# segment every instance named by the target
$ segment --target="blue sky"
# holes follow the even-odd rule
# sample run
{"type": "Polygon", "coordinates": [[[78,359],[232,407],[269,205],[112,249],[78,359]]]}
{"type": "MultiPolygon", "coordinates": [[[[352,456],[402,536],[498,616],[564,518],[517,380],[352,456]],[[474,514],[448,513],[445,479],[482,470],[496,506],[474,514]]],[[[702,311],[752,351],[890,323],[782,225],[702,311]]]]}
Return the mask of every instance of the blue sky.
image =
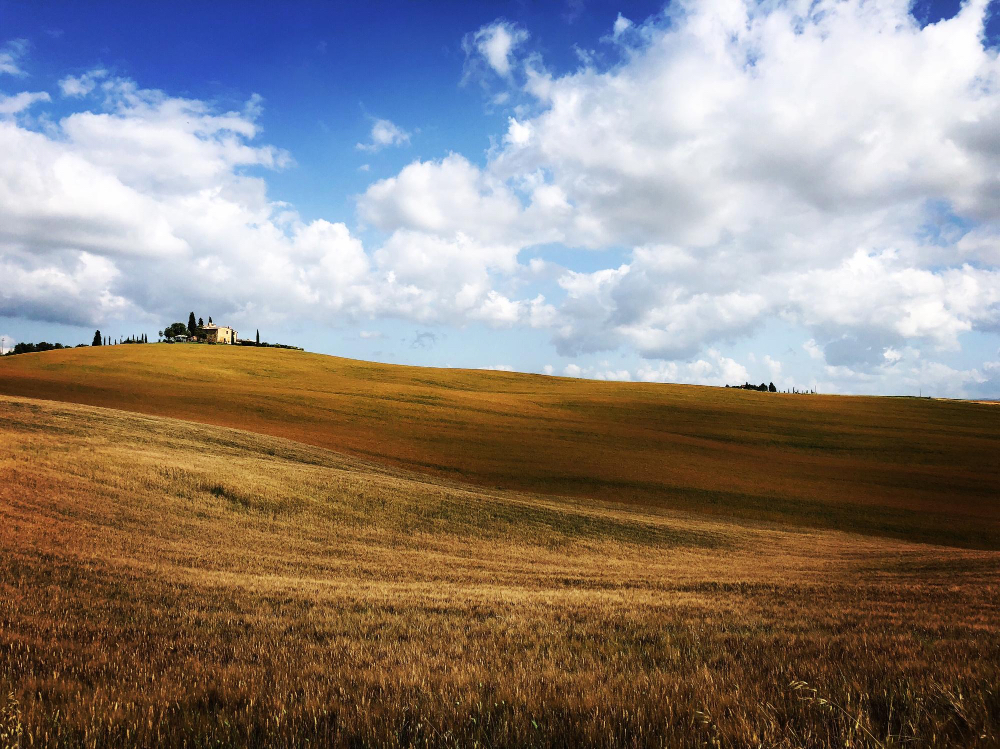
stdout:
{"type": "Polygon", "coordinates": [[[95,327],[113,335],[158,330],[189,311],[313,351],[398,363],[511,369],[598,378],[733,384],[746,379],[825,391],[1000,397],[1000,141],[1000,70],[996,55],[997,19],[990,3],[812,2],[589,3],[197,3],[13,3],[0,1],[0,182],[0,332],[11,340],[89,341],[95,327]]]}

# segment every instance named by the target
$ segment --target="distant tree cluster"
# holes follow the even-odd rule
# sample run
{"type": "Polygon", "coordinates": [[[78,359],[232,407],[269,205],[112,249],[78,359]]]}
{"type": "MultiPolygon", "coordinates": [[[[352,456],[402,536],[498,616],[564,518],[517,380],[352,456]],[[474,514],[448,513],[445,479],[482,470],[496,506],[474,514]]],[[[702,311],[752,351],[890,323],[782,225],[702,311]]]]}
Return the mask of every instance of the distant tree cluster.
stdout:
{"type": "Polygon", "coordinates": [[[250,340],[246,340],[240,339],[237,343],[242,346],[254,346],[286,349],[295,350],[304,350],[302,347],[286,344],[262,342],[257,342],[250,340]]]}
{"type": "Polygon", "coordinates": [[[769,384],[762,383],[758,385],[751,384],[746,381],[744,385],[734,386],[726,385],[725,388],[731,388],[749,390],[764,392],[778,392],[773,382],[769,384]]]}
{"type": "Polygon", "coordinates": [[[27,353],[34,353],[60,349],[71,348],[60,343],[51,343],[43,341],[38,343],[21,342],[16,344],[11,351],[8,352],[4,355],[13,355],[27,353]]]}
{"type": "MultiPolygon", "coordinates": [[[[763,383],[756,385],[747,382],[743,385],[735,385],[737,386],[728,385],[724,386],[727,388],[742,389],[763,392],[769,392],[773,393],[778,391],[773,382],[767,384],[763,383]]],[[[816,390],[800,390],[793,387],[783,392],[794,394],[815,394],[816,390]]]]}
{"type": "MultiPolygon", "coordinates": [[[[90,347],[125,344],[143,344],[148,343],[148,336],[144,334],[135,334],[128,337],[118,337],[104,336],[100,330],[95,331],[90,347]]],[[[10,355],[42,352],[73,347],[58,343],[51,343],[42,341],[38,343],[25,342],[19,343],[3,355],[10,355]]],[[[88,344],[80,343],[75,348],[87,347],[88,344]]]]}
{"type": "Polygon", "coordinates": [[[181,322],[176,322],[166,327],[163,331],[160,331],[160,335],[165,338],[172,338],[183,335],[188,335],[189,327],[181,322]]]}
{"type": "Polygon", "coordinates": [[[92,342],[91,346],[148,343],[148,339],[146,334],[137,334],[124,338],[113,338],[103,336],[100,330],[96,330],[92,342]]]}

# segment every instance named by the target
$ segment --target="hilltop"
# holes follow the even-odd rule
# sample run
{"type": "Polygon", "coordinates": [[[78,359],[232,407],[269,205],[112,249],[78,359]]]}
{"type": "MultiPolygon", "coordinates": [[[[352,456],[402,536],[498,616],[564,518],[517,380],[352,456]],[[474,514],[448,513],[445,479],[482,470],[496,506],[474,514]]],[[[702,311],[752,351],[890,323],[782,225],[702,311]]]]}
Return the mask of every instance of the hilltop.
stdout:
{"type": "Polygon", "coordinates": [[[599,382],[513,373],[393,366],[285,350],[226,347],[151,345],[70,349],[0,359],[0,394],[79,403],[249,430],[469,484],[557,496],[610,500],[626,506],[689,511],[707,516],[840,529],[874,535],[982,548],[1000,548],[1000,410],[985,404],[920,399],[789,395],[693,386],[599,382]]]}

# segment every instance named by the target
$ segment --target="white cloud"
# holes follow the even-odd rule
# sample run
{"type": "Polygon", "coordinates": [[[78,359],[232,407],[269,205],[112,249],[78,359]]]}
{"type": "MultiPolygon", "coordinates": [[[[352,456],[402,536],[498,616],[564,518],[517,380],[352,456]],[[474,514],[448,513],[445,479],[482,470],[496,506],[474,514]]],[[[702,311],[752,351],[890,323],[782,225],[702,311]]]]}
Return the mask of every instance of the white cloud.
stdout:
{"type": "Polygon", "coordinates": [[[826,380],[820,388],[823,392],[845,392],[878,394],[888,392],[910,395],[920,395],[932,397],[967,398],[996,397],[1000,389],[1000,362],[987,361],[976,367],[960,369],[935,361],[924,359],[918,350],[908,347],[901,349],[886,349],[882,361],[872,366],[863,365],[858,367],[827,365],[825,369],[826,380]]]}
{"type": "Polygon", "coordinates": [[[72,97],[81,97],[91,93],[96,87],[99,81],[106,78],[109,75],[107,70],[98,68],[90,71],[80,76],[67,76],[59,81],[59,85],[63,96],[72,97]]]}
{"type": "Polygon", "coordinates": [[[46,102],[51,100],[49,94],[45,92],[22,92],[17,94],[9,96],[0,95],[0,117],[7,116],[11,116],[23,112],[34,104],[40,102],[46,102]]]}
{"type": "Polygon", "coordinates": [[[454,238],[460,234],[480,243],[511,235],[521,212],[521,205],[511,189],[501,180],[491,177],[459,154],[451,154],[440,161],[414,162],[403,169],[397,176],[379,181],[371,185],[359,201],[359,213],[365,221],[384,231],[400,229],[421,231],[454,238]]]}
{"type": "Polygon", "coordinates": [[[811,359],[816,360],[823,360],[824,357],[822,349],[817,344],[814,339],[810,339],[802,344],[803,349],[808,353],[811,359]]]}
{"type": "Polygon", "coordinates": [[[509,126],[508,131],[504,137],[504,142],[513,146],[523,146],[527,145],[531,137],[531,125],[519,123],[514,117],[508,119],[509,126]]]}
{"type": "Polygon", "coordinates": [[[511,300],[494,290],[490,290],[482,301],[468,313],[471,319],[481,320],[497,327],[510,327],[518,322],[520,315],[520,303],[511,300]]]}
{"type": "Polygon", "coordinates": [[[481,58],[498,76],[507,77],[511,73],[511,56],[514,50],[529,38],[528,32],[515,24],[504,20],[498,20],[483,26],[475,32],[467,35],[463,40],[463,45],[467,58],[481,58]]]}
{"type": "Polygon", "coordinates": [[[0,75],[5,74],[17,77],[22,77],[26,74],[21,65],[22,58],[26,55],[29,45],[28,40],[24,39],[14,39],[4,44],[0,49],[0,75]]]}
{"type": "Polygon", "coordinates": [[[289,162],[286,154],[272,147],[251,145],[259,102],[253,98],[244,112],[217,113],[202,102],[172,98],[160,92],[140,90],[128,81],[106,81],[107,111],[83,111],[66,117],[43,133],[10,122],[0,122],[0,151],[12,157],[0,159],[0,272],[7,281],[0,297],[0,314],[87,325],[122,317],[153,319],[176,314],[177,301],[209,303],[235,321],[253,313],[275,316],[304,313],[318,319],[338,309],[359,315],[378,307],[368,256],[344,225],[320,221],[305,224],[285,206],[267,200],[264,180],[241,173],[245,166],[279,168],[289,162]]]}
{"type": "Polygon", "coordinates": [[[387,119],[376,119],[371,129],[371,142],[366,144],[360,143],[356,144],[357,149],[370,152],[375,152],[389,146],[405,145],[410,143],[411,134],[387,119]]]}
{"type": "Polygon", "coordinates": [[[359,337],[366,340],[374,340],[381,339],[385,337],[383,333],[379,331],[363,330],[359,332],[359,337]]]}
{"type": "Polygon", "coordinates": [[[488,371],[494,371],[511,372],[515,371],[511,365],[500,364],[496,365],[480,367],[480,369],[488,371]]]}
{"type": "MultiPolygon", "coordinates": [[[[362,217],[396,237],[415,230],[464,249],[439,255],[444,268],[463,258],[463,282],[483,285],[490,272],[512,273],[522,248],[554,242],[595,249],[633,246],[628,263],[587,273],[568,271],[558,280],[566,295],[547,317],[558,351],[567,356],[628,346],[647,358],[685,359],[708,347],[748,335],[774,317],[808,327],[822,342],[877,336],[884,346],[908,340],[953,348],[961,333],[1000,326],[1000,277],[990,264],[1000,232],[991,209],[1000,190],[1000,87],[975,82],[1000,80],[997,58],[981,44],[983,4],[968,4],[957,17],[922,30],[902,6],[849,2],[803,8],[733,4],[684,3],[666,26],[658,19],[642,26],[627,60],[603,73],[590,68],[558,77],[531,67],[524,90],[535,99],[532,116],[510,117],[504,139],[483,168],[454,153],[439,162],[413,162],[396,177],[373,184],[359,202],[362,217]],[[951,246],[927,241],[921,232],[941,203],[977,226],[961,251],[973,264],[959,263],[951,246]]],[[[492,25],[474,34],[474,50],[495,37],[492,25]]],[[[510,48],[498,41],[496,61],[507,60],[510,48]]],[[[424,264],[433,268],[435,254],[424,253],[424,264]]]]}
{"type": "MultiPolygon", "coordinates": [[[[572,362],[563,369],[563,376],[610,381],[629,381],[679,383],[720,386],[742,384],[750,379],[747,369],[743,365],[713,349],[709,349],[704,356],[686,361],[654,362],[645,362],[639,366],[634,375],[629,369],[613,369],[608,361],[602,361],[597,365],[582,366],[572,362]]],[[[554,370],[549,364],[542,370],[547,374],[552,374],[554,370]]]]}
{"type": "Polygon", "coordinates": [[[638,379],[645,382],[674,382],[718,386],[743,384],[750,379],[747,369],[733,359],[725,356],[715,349],[709,349],[704,357],[686,362],[669,362],[647,363],[638,369],[638,379]]]}
{"type": "Polygon", "coordinates": [[[612,34],[614,39],[618,39],[634,25],[632,21],[624,16],[619,12],[619,13],[613,25],[613,30],[612,34]]]}
{"type": "MultiPolygon", "coordinates": [[[[543,110],[533,118],[509,119],[508,132],[487,170],[513,181],[544,172],[544,186],[559,190],[565,211],[547,215],[563,242],[594,248],[636,245],[628,266],[564,278],[568,296],[556,340],[567,354],[629,345],[645,356],[683,357],[702,347],[748,334],[772,316],[806,325],[825,339],[861,328],[892,338],[954,347],[963,331],[997,329],[1000,303],[996,202],[1000,189],[1000,64],[981,39],[985,3],[968,3],[955,18],[921,29],[902,3],[821,3],[814,6],[732,4],[684,3],[667,25],[647,24],[626,62],[603,73],[590,69],[559,77],[541,73],[525,87],[543,110]],[[984,222],[953,246],[925,240],[924,227],[942,203],[967,222],[984,222]]],[[[533,229],[524,210],[514,230],[533,229]]]]}

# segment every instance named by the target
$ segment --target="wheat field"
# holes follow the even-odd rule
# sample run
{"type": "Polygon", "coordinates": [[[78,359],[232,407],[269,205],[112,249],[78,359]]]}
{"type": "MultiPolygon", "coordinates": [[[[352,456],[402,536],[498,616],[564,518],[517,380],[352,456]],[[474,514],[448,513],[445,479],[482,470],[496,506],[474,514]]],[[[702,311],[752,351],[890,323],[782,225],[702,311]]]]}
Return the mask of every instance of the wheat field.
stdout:
{"type": "Polygon", "coordinates": [[[257,433],[80,405],[4,396],[0,401],[0,746],[709,746],[726,747],[997,746],[1000,739],[1000,554],[750,518],[732,519],[645,503],[490,489],[257,433]]]}
{"type": "Polygon", "coordinates": [[[688,510],[710,517],[763,521],[974,548],[1000,548],[1000,406],[924,399],[787,395],[680,385],[598,382],[512,373],[392,366],[293,351],[247,347],[160,344],[82,348],[0,358],[0,394],[74,402],[249,430],[482,487],[628,503],[637,508],[688,510]]]}

